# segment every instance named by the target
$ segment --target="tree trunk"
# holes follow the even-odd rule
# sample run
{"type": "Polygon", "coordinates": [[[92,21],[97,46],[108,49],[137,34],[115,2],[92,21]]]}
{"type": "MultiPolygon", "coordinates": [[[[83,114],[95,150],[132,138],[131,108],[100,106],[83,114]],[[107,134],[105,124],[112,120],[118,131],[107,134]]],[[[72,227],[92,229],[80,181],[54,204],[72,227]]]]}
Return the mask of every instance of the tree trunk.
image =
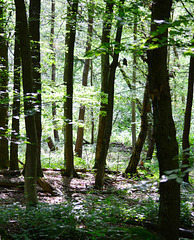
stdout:
{"type": "Polygon", "coordinates": [[[41,112],[42,106],[41,91],[41,78],[40,67],[41,69],[40,62],[40,16],[41,4],[41,0],[31,0],[30,2],[29,15],[29,25],[30,35],[32,42],[32,52],[31,50],[32,58],[32,65],[33,87],[33,92],[35,93],[36,97],[36,108],[35,119],[36,123],[38,151],[37,160],[37,176],[42,178],[43,174],[41,167],[41,139],[42,133],[41,112]]]}
{"type": "Polygon", "coordinates": [[[64,105],[65,130],[64,136],[65,138],[65,145],[64,156],[66,163],[66,176],[70,177],[78,175],[75,172],[74,165],[73,144],[73,133],[72,129],[73,113],[73,71],[74,49],[75,40],[76,28],[76,19],[78,7],[78,0],[73,0],[72,2],[68,2],[67,11],[66,35],[65,41],[67,50],[66,49],[65,57],[64,78],[64,83],[66,86],[66,93],[65,97],[66,97],[64,105]]]}
{"type": "MultiPolygon", "coordinates": [[[[193,100],[194,82],[194,58],[192,55],[190,58],[189,76],[188,81],[188,85],[187,100],[185,113],[184,120],[184,126],[182,144],[183,153],[183,157],[182,166],[183,164],[182,170],[183,172],[188,169],[189,165],[190,161],[189,163],[190,148],[189,137],[191,121],[192,106],[193,100]]],[[[189,182],[189,172],[185,173],[183,180],[186,182],[189,182]]]]}
{"type": "Polygon", "coordinates": [[[37,135],[35,117],[36,112],[35,109],[35,101],[33,97],[33,85],[32,70],[31,57],[30,46],[29,31],[27,23],[27,19],[25,5],[24,0],[15,0],[17,18],[18,20],[18,26],[20,45],[22,64],[23,91],[24,93],[24,105],[25,123],[27,139],[28,143],[27,144],[26,150],[25,173],[25,184],[24,188],[26,201],[26,206],[35,205],[37,202],[36,182],[37,180],[37,153],[38,155],[37,135]]]}
{"type": "MultiPolygon", "coordinates": [[[[136,72],[137,56],[135,50],[133,53],[133,73],[132,90],[132,101],[131,105],[132,109],[132,146],[133,150],[134,150],[136,142],[136,101],[135,103],[136,95],[136,72]]],[[[134,27],[133,31],[134,39],[134,44],[136,44],[137,38],[137,17],[138,16],[134,15],[134,27]]]]}
{"type": "MultiPolygon", "coordinates": [[[[95,128],[94,122],[94,118],[93,107],[91,107],[91,144],[94,144],[94,126],[95,128]]],[[[91,77],[90,78],[91,86],[93,86],[93,63],[91,58],[91,77]]]]}
{"type": "MultiPolygon", "coordinates": [[[[167,46],[168,30],[159,30],[166,24],[169,22],[170,13],[172,4],[172,0],[156,0],[152,5],[152,19],[151,32],[150,36],[154,35],[154,40],[157,39],[156,43],[150,39],[151,44],[156,46],[153,50],[153,48],[147,51],[148,59],[148,75],[150,95],[152,99],[154,123],[154,130],[156,142],[157,156],[159,162],[160,176],[162,178],[166,171],[171,170],[173,171],[179,168],[178,159],[178,146],[176,138],[176,132],[172,115],[171,100],[169,82],[169,76],[167,66],[167,46]],[[157,29],[158,31],[156,36],[157,29]]],[[[178,240],[179,236],[179,226],[180,204],[180,185],[175,179],[171,180],[167,179],[167,180],[162,179],[159,186],[160,197],[159,216],[160,239],[165,240],[178,240]]]]}
{"type": "MultiPolygon", "coordinates": [[[[55,52],[54,38],[55,30],[54,26],[55,24],[55,0],[51,0],[51,29],[50,42],[50,46],[52,53],[51,52],[52,64],[52,70],[51,79],[53,83],[53,85],[55,84],[56,68],[56,62],[55,64],[56,59],[55,52]]],[[[57,129],[55,117],[56,115],[56,104],[54,101],[52,104],[52,113],[54,129],[54,137],[55,141],[59,141],[59,134],[57,129]]]]}
{"type": "Polygon", "coordinates": [[[14,82],[13,97],[13,101],[12,120],[12,131],[11,135],[10,152],[10,169],[13,170],[17,170],[19,169],[18,160],[18,148],[19,134],[20,114],[20,85],[21,77],[20,70],[21,72],[20,65],[21,67],[20,54],[19,42],[18,29],[18,21],[16,18],[15,35],[15,39],[14,58],[14,82]]]}
{"type": "MultiPolygon", "coordinates": [[[[123,26],[122,21],[124,14],[123,10],[124,0],[120,0],[119,11],[119,19],[117,22],[117,29],[116,36],[115,40],[116,44],[114,49],[113,60],[110,66],[108,74],[108,81],[107,86],[109,90],[108,91],[108,103],[106,107],[106,112],[104,117],[102,114],[105,126],[104,124],[102,143],[102,146],[99,153],[99,158],[97,168],[97,172],[95,180],[95,188],[100,189],[102,189],[103,186],[104,174],[105,167],[107,154],[109,146],[110,139],[112,128],[113,113],[114,97],[114,85],[116,69],[118,65],[118,62],[119,54],[117,50],[121,41],[122,32],[123,26]]],[[[102,62],[102,69],[103,67],[103,60],[102,62]]],[[[108,61],[106,62],[104,63],[108,63],[108,61]]],[[[113,8],[113,3],[112,6],[113,8]]]]}
{"type": "Polygon", "coordinates": [[[141,115],[141,127],[137,142],[136,141],[135,147],[133,150],[132,157],[131,155],[130,161],[125,171],[125,173],[136,174],[137,172],[137,167],[140,159],[140,155],[147,135],[148,123],[147,113],[150,111],[149,100],[149,93],[148,84],[146,84],[143,101],[143,105],[141,115]]]}
{"type": "MultiPolygon", "coordinates": [[[[148,141],[148,149],[146,157],[146,160],[151,160],[153,155],[155,144],[155,139],[154,132],[152,124],[150,124],[150,129],[151,127],[150,134],[148,132],[148,135],[150,135],[148,141]]],[[[149,124],[148,127],[149,129],[149,124]]]]}
{"type": "MultiPolygon", "coordinates": [[[[98,168],[99,163],[100,159],[101,150],[103,146],[104,133],[107,116],[108,106],[108,98],[109,86],[108,84],[110,63],[109,62],[109,55],[108,51],[111,49],[107,49],[106,53],[101,55],[101,103],[99,120],[98,133],[96,149],[95,158],[95,163],[94,168],[98,168]]],[[[106,48],[111,48],[109,47],[110,39],[110,33],[112,25],[112,21],[113,9],[114,1],[111,0],[106,2],[106,7],[105,18],[103,23],[102,42],[101,44],[106,48]]]]}
{"type": "Polygon", "coordinates": [[[5,10],[5,1],[1,0],[0,3],[0,67],[0,98],[0,148],[0,169],[7,169],[9,165],[8,141],[7,131],[8,129],[8,108],[9,104],[8,93],[8,46],[6,32],[5,28],[6,24],[5,10]]]}
{"type": "MultiPolygon", "coordinates": [[[[90,0],[90,3],[88,9],[88,30],[87,35],[86,50],[86,54],[90,49],[91,51],[91,44],[93,28],[93,14],[92,5],[92,1],[90,0]]],[[[75,151],[78,157],[82,157],[82,148],[84,132],[84,127],[82,126],[78,126],[77,134],[77,138],[75,147],[75,151]]],[[[90,61],[91,61],[90,59],[86,59],[85,61],[83,73],[82,80],[82,85],[87,87],[89,69],[90,61]]],[[[80,123],[84,123],[85,107],[86,106],[82,105],[80,106],[79,115],[79,121],[80,123]]]]}

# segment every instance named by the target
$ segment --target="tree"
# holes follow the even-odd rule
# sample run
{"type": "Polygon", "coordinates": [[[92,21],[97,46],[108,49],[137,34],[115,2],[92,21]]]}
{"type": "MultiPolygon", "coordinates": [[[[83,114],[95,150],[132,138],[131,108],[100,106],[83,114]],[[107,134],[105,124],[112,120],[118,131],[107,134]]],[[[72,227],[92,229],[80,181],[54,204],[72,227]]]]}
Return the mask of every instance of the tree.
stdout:
{"type": "Polygon", "coordinates": [[[169,75],[167,67],[167,49],[168,25],[172,3],[172,0],[156,0],[152,5],[152,16],[150,46],[147,52],[148,60],[148,71],[149,89],[153,107],[154,128],[155,138],[156,140],[157,156],[159,163],[159,167],[161,180],[159,186],[160,199],[159,214],[159,221],[160,239],[171,240],[178,240],[179,232],[180,199],[180,184],[174,179],[161,179],[166,173],[166,171],[174,171],[176,172],[179,167],[178,160],[178,147],[175,128],[172,116],[171,99],[169,83],[169,75]]]}
{"type": "Polygon", "coordinates": [[[101,44],[102,46],[105,50],[105,54],[102,54],[101,57],[101,100],[100,113],[99,120],[98,133],[96,149],[95,158],[95,164],[94,168],[98,168],[99,163],[100,159],[101,150],[103,145],[104,134],[107,115],[108,106],[107,102],[108,98],[109,87],[108,83],[109,75],[109,69],[110,65],[109,61],[110,55],[109,50],[110,52],[110,34],[112,25],[113,11],[114,1],[106,1],[105,19],[104,20],[103,24],[102,37],[101,44]]]}
{"type": "Polygon", "coordinates": [[[25,123],[27,142],[26,150],[25,173],[25,183],[24,187],[26,202],[26,206],[35,205],[37,202],[36,184],[37,178],[37,157],[38,151],[36,126],[35,117],[36,112],[35,107],[35,101],[33,91],[32,65],[31,60],[30,41],[29,34],[29,30],[27,22],[26,10],[24,0],[15,0],[16,11],[18,22],[18,28],[20,45],[22,65],[22,77],[24,97],[24,105],[25,123]]]}
{"type": "MultiPolygon", "coordinates": [[[[190,162],[189,161],[190,143],[189,139],[191,122],[192,106],[193,100],[194,82],[194,57],[193,52],[190,58],[189,74],[188,83],[187,100],[185,113],[184,120],[184,126],[182,142],[183,154],[183,160],[182,162],[183,166],[182,170],[183,172],[187,170],[190,162]]],[[[186,174],[186,171],[183,179],[185,182],[189,182],[189,173],[187,172],[186,174]]]]}
{"type": "Polygon", "coordinates": [[[148,119],[147,115],[150,110],[149,97],[149,93],[148,84],[146,84],[143,101],[142,107],[141,118],[141,126],[140,133],[139,133],[137,141],[133,150],[133,152],[128,165],[125,171],[125,173],[128,173],[133,174],[137,173],[137,167],[140,159],[140,155],[147,135],[148,125],[148,119]]]}
{"type": "Polygon", "coordinates": [[[6,16],[5,11],[6,7],[5,2],[6,1],[2,0],[0,2],[0,94],[0,125],[0,169],[4,169],[8,168],[9,164],[8,142],[7,132],[8,128],[8,108],[9,104],[8,93],[8,45],[5,27],[6,25],[6,16]]]}
{"type": "MultiPolygon", "coordinates": [[[[120,0],[122,1],[119,1],[118,14],[117,29],[115,41],[115,44],[113,52],[113,58],[112,62],[110,66],[108,65],[109,61],[109,57],[108,55],[104,58],[102,55],[102,62],[101,60],[102,68],[102,85],[107,83],[106,89],[108,93],[108,102],[107,107],[105,104],[105,109],[101,108],[104,110],[102,111],[106,110],[102,115],[103,120],[102,137],[101,142],[102,140],[102,146],[99,152],[99,158],[97,164],[97,172],[95,180],[95,187],[98,189],[102,189],[103,185],[105,165],[106,163],[106,159],[108,151],[110,139],[112,128],[113,113],[114,97],[114,86],[116,70],[117,69],[120,49],[121,35],[122,37],[123,21],[124,13],[123,8],[124,4],[124,0],[120,0]],[[105,78],[105,77],[107,73],[104,72],[108,70],[108,82],[105,78]]],[[[107,43],[107,38],[109,38],[110,34],[109,30],[107,35],[103,35],[105,41],[103,42],[103,37],[102,39],[102,43],[107,43]]],[[[110,5],[110,9],[114,8],[113,7],[113,3],[111,0],[110,5]]],[[[106,31],[106,23],[103,28],[103,31],[107,32],[106,31]]],[[[109,2],[107,0],[107,6],[109,10],[108,6],[109,2]]],[[[102,107],[104,103],[102,101],[101,105],[102,107]]]]}
{"type": "Polygon", "coordinates": [[[33,87],[33,91],[35,95],[36,101],[36,107],[35,105],[36,111],[35,116],[37,135],[38,145],[37,166],[37,176],[42,178],[43,174],[41,167],[41,137],[42,133],[41,114],[41,107],[42,109],[41,102],[42,102],[41,97],[41,83],[40,62],[40,19],[41,1],[39,0],[31,0],[30,2],[29,15],[29,29],[30,33],[32,50],[31,49],[32,59],[32,67],[33,87]]]}
{"type": "MultiPolygon", "coordinates": [[[[136,140],[136,105],[135,100],[136,96],[136,77],[137,79],[136,73],[137,55],[135,51],[133,53],[133,73],[132,90],[132,108],[132,145],[133,149],[135,148],[136,140]]],[[[134,13],[134,23],[133,32],[134,44],[136,44],[137,38],[137,15],[138,14],[134,13]]]]}
{"type": "Polygon", "coordinates": [[[14,56],[14,80],[13,97],[13,101],[12,120],[12,131],[11,135],[10,152],[10,169],[13,170],[17,170],[19,169],[18,160],[18,147],[20,123],[20,89],[21,76],[20,72],[21,72],[20,66],[21,68],[20,51],[19,43],[18,28],[18,20],[16,17],[15,32],[15,37],[14,56]]]}
{"type": "Polygon", "coordinates": [[[73,112],[73,67],[74,53],[74,49],[76,30],[76,22],[78,6],[78,0],[74,0],[72,1],[68,1],[67,10],[66,34],[65,40],[66,48],[65,56],[64,79],[64,83],[66,86],[65,100],[64,107],[65,130],[65,135],[64,133],[65,140],[65,144],[64,148],[65,148],[64,154],[66,169],[66,176],[70,177],[75,176],[77,176],[74,169],[74,165],[73,144],[73,134],[72,130],[73,112]]]}
{"type": "MultiPolygon", "coordinates": [[[[87,36],[86,49],[86,53],[91,50],[91,44],[93,28],[93,12],[92,5],[94,3],[90,0],[88,8],[88,27],[87,36]]],[[[76,143],[75,147],[75,151],[78,157],[82,157],[82,148],[84,132],[84,127],[82,126],[78,126],[76,143]]],[[[84,65],[83,73],[82,78],[82,84],[83,86],[87,86],[88,82],[88,76],[91,59],[86,59],[84,65]]],[[[82,123],[84,122],[85,108],[84,104],[80,106],[79,115],[79,122],[82,123]]]]}
{"type": "MultiPolygon", "coordinates": [[[[51,55],[52,59],[52,72],[51,79],[53,83],[55,83],[56,71],[56,66],[55,47],[54,43],[55,25],[55,0],[51,0],[51,28],[50,43],[51,51],[52,51],[51,55]]],[[[56,127],[56,123],[55,119],[56,115],[56,104],[54,101],[52,104],[52,113],[54,128],[54,139],[57,141],[59,141],[59,135],[58,131],[56,127]]]]}

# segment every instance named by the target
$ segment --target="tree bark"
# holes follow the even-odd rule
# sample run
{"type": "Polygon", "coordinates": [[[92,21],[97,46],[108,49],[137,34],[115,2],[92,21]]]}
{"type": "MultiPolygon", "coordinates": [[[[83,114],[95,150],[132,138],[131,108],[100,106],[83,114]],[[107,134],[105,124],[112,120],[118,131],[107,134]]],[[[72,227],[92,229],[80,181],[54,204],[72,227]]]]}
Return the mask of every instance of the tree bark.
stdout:
{"type": "MultiPolygon", "coordinates": [[[[94,118],[93,107],[91,107],[91,144],[94,144],[94,127],[95,129],[94,118]]],[[[93,63],[91,58],[91,73],[90,78],[91,86],[93,86],[93,63]]]]}
{"type": "Polygon", "coordinates": [[[35,119],[36,123],[38,151],[37,160],[37,176],[42,178],[43,174],[41,167],[41,139],[42,133],[41,112],[42,107],[41,90],[41,78],[40,67],[41,69],[40,62],[40,18],[41,4],[41,0],[31,0],[30,2],[29,15],[29,27],[30,35],[32,42],[31,46],[32,62],[32,67],[33,87],[33,91],[36,97],[36,102],[35,109],[36,107],[35,119]]]}
{"type": "MultiPolygon", "coordinates": [[[[150,124],[150,133],[147,134],[150,135],[148,141],[148,149],[146,157],[146,160],[151,160],[153,155],[155,144],[155,139],[154,132],[152,124],[150,124]]],[[[148,127],[149,129],[149,124],[148,127]]]]}
{"type": "Polygon", "coordinates": [[[21,67],[20,54],[19,42],[18,29],[18,19],[16,19],[15,32],[15,38],[14,57],[14,80],[13,97],[13,101],[12,120],[12,131],[11,135],[10,152],[10,169],[13,170],[17,170],[19,169],[18,158],[18,144],[19,138],[20,110],[20,86],[21,76],[20,71],[21,73],[20,65],[21,67]]]}
{"type": "Polygon", "coordinates": [[[26,11],[24,0],[15,0],[16,11],[18,22],[18,26],[20,45],[22,64],[23,91],[24,93],[24,104],[25,124],[27,140],[28,141],[26,149],[25,174],[24,179],[25,177],[25,184],[24,188],[27,207],[32,205],[36,205],[37,201],[36,183],[37,179],[37,157],[38,151],[36,126],[35,117],[36,112],[35,107],[35,100],[33,97],[33,87],[32,68],[30,46],[29,29],[27,24],[27,20],[26,11]]]}
{"type": "MultiPolygon", "coordinates": [[[[119,6],[119,19],[117,22],[117,29],[115,41],[116,42],[113,55],[113,60],[110,66],[108,73],[108,82],[106,82],[108,89],[107,87],[108,93],[108,104],[105,106],[106,112],[104,117],[104,114],[102,115],[104,123],[103,133],[102,137],[102,146],[99,152],[99,158],[97,166],[97,172],[95,180],[95,188],[100,189],[104,188],[103,187],[104,173],[105,169],[106,159],[108,151],[110,139],[112,128],[113,113],[114,97],[114,85],[116,69],[118,65],[118,61],[119,55],[118,50],[121,40],[123,26],[122,21],[124,14],[123,10],[124,0],[121,0],[119,6]]],[[[102,68],[105,72],[105,69],[103,65],[103,61],[102,62],[102,68]]],[[[108,63],[108,61],[105,61],[104,64],[108,63]]],[[[106,37],[110,36],[110,32],[106,37]]],[[[112,6],[113,8],[113,4],[112,2],[112,6]]]]}
{"type": "Polygon", "coordinates": [[[109,87],[108,83],[109,75],[109,70],[110,66],[109,59],[109,50],[111,49],[106,49],[108,47],[109,48],[111,27],[112,27],[113,7],[114,3],[112,0],[110,1],[106,1],[106,4],[105,19],[103,23],[102,41],[101,44],[106,50],[106,53],[101,55],[101,103],[99,120],[98,133],[96,149],[95,158],[95,163],[94,168],[98,168],[100,157],[101,150],[103,146],[104,133],[107,116],[108,106],[108,97],[109,87]]]}
{"type": "MultiPolygon", "coordinates": [[[[167,66],[167,46],[168,30],[161,29],[169,20],[172,3],[172,0],[155,0],[152,6],[152,13],[151,36],[155,35],[153,39],[158,41],[154,42],[150,38],[150,43],[156,47],[147,51],[148,61],[148,71],[149,89],[152,100],[153,108],[154,126],[155,140],[156,138],[157,157],[159,162],[160,178],[164,176],[166,171],[171,170],[173,171],[179,168],[178,159],[178,146],[176,138],[176,132],[172,115],[171,99],[169,83],[169,76],[167,66]]],[[[180,184],[174,179],[172,180],[168,179],[166,180],[161,180],[159,187],[160,198],[159,215],[159,221],[160,239],[165,240],[178,240],[179,236],[179,227],[180,205],[180,184]]]]}
{"type": "MultiPolygon", "coordinates": [[[[56,62],[55,64],[56,58],[54,41],[55,27],[55,0],[51,0],[51,29],[50,42],[50,46],[52,53],[51,52],[52,64],[52,70],[51,79],[53,83],[54,84],[55,84],[56,70],[56,62]]],[[[52,104],[52,113],[54,129],[54,137],[55,141],[59,141],[59,134],[57,129],[55,117],[56,117],[56,104],[54,101],[52,104]]]]}
{"type": "Polygon", "coordinates": [[[7,169],[9,166],[9,161],[8,142],[8,138],[7,134],[8,126],[8,108],[9,104],[8,93],[8,45],[5,27],[6,26],[5,7],[5,1],[1,0],[0,3],[0,67],[0,98],[0,150],[0,169],[7,169]]]}
{"type": "MultiPolygon", "coordinates": [[[[132,109],[132,127],[131,125],[132,131],[132,146],[133,150],[134,150],[136,143],[136,101],[135,103],[136,95],[136,73],[137,55],[135,51],[133,53],[133,70],[132,93],[132,101],[131,105],[132,109]]],[[[134,44],[136,43],[137,39],[137,17],[134,13],[134,27],[133,32],[134,44]]]]}
{"type": "Polygon", "coordinates": [[[73,143],[73,133],[72,129],[73,113],[73,67],[74,53],[74,49],[76,30],[76,19],[78,7],[78,0],[73,0],[72,2],[68,1],[67,12],[66,35],[65,41],[66,47],[65,59],[64,76],[64,83],[66,86],[65,100],[64,107],[65,129],[64,135],[65,139],[65,145],[64,156],[66,168],[66,176],[70,177],[77,176],[74,167],[73,143]]]}
{"type": "MultiPolygon", "coordinates": [[[[187,100],[185,113],[184,120],[184,126],[182,144],[183,153],[183,157],[182,166],[183,164],[182,170],[183,172],[187,170],[189,166],[190,161],[189,160],[190,146],[189,137],[191,122],[192,107],[193,101],[194,82],[194,58],[192,55],[190,58],[189,76],[188,81],[188,85],[187,100]]],[[[183,179],[185,182],[189,182],[189,174],[188,172],[184,175],[183,179]]]]}
{"type": "Polygon", "coordinates": [[[147,135],[148,125],[148,120],[147,115],[150,110],[149,101],[149,92],[148,85],[147,83],[145,89],[144,93],[143,104],[141,115],[141,127],[140,132],[138,136],[138,139],[133,150],[133,152],[128,165],[125,171],[125,173],[136,174],[137,172],[137,167],[140,159],[140,155],[147,135]]]}
{"type": "MultiPolygon", "coordinates": [[[[90,0],[89,6],[88,9],[88,29],[87,36],[86,49],[86,53],[91,50],[91,44],[93,28],[93,14],[92,5],[92,1],[90,0]]],[[[76,143],[75,147],[75,151],[78,157],[82,157],[82,148],[84,132],[84,127],[82,126],[78,126],[76,143]]],[[[88,78],[89,68],[91,60],[90,59],[86,59],[84,65],[84,67],[82,79],[82,84],[83,86],[87,86],[88,82],[88,78]]],[[[85,106],[83,105],[80,106],[79,115],[79,121],[80,123],[84,123],[85,110],[85,106]]]]}

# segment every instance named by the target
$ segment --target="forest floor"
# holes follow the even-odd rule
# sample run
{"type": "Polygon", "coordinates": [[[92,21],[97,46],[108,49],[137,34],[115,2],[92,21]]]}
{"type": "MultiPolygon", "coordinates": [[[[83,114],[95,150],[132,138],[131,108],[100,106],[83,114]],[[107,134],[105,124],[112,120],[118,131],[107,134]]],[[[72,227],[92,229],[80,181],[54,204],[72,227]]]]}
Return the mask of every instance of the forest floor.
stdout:
{"type": "MultiPolygon", "coordinates": [[[[44,180],[49,183],[53,190],[53,194],[45,191],[37,184],[37,190],[38,198],[39,202],[43,203],[54,204],[58,204],[62,203],[68,199],[71,198],[76,200],[78,197],[83,199],[85,195],[90,194],[101,196],[108,194],[114,194],[114,192],[118,192],[120,190],[128,190],[128,196],[133,196],[134,200],[137,199],[146,199],[150,197],[156,201],[158,201],[159,197],[158,192],[158,183],[152,181],[148,179],[140,180],[136,178],[132,179],[127,178],[123,177],[121,173],[115,174],[106,174],[105,178],[104,187],[102,191],[94,191],[95,174],[92,170],[87,172],[84,168],[82,172],[78,172],[79,178],[74,178],[70,179],[66,177],[61,175],[60,169],[47,169],[44,172],[44,180]]],[[[23,190],[24,190],[23,186],[24,180],[23,176],[16,177],[6,176],[0,175],[0,198],[0,203],[4,205],[16,203],[23,205],[25,204],[24,194],[23,190]],[[1,185],[5,184],[3,187],[1,185]]]]}
{"type": "MultiPolygon", "coordinates": [[[[103,211],[108,212],[103,214],[105,217],[113,211],[114,218],[118,214],[119,218],[127,224],[132,225],[139,225],[147,228],[152,232],[157,232],[156,225],[157,219],[159,198],[158,189],[158,182],[153,179],[143,177],[137,178],[129,178],[123,177],[121,172],[106,173],[105,177],[104,188],[101,192],[94,189],[95,173],[93,170],[88,170],[82,169],[82,171],[78,171],[79,178],[74,178],[70,179],[61,175],[61,169],[45,169],[44,174],[44,179],[49,185],[48,191],[42,190],[44,189],[37,184],[37,190],[38,200],[40,204],[58,205],[70,203],[75,210],[75,211],[79,211],[84,207],[88,208],[91,213],[92,208],[97,209],[93,211],[97,211],[102,207],[103,211]],[[126,218],[127,214],[131,216],[127,217],[126,218]]],[[[21,206],[25,206],[24,189],[24,180],[23,176],[13,176],[0,174],[0,205],[3,206],[16,205],[21,206]]],[[[192,186],[188,193],[189,199],[193,199],[194,190],[192,186]]],[[[194,222],[192,222],[189,227],[185,227],[190,231],[194,232],[194,222]]],[[[194,213],[192,213],[192,220],[194,220],[194,213]]],[[[181,227],[185,228],[184,223],[181,227]]],[[[192,204],[192,200],[190,200],[190,204],[192,204]]]]}

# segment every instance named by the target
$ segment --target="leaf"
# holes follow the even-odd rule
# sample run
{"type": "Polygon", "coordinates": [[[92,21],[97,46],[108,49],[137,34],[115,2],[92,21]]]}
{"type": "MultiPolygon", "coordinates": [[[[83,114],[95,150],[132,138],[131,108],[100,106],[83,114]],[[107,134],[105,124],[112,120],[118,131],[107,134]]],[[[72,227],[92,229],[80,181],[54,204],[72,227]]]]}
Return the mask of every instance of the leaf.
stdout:
{"type": "Polygon", "coordinates": [[[177,179],[178,177],[178,175],[176,174],[172,174],[166,177],[170,180],[171,179],[177,179]]]}

